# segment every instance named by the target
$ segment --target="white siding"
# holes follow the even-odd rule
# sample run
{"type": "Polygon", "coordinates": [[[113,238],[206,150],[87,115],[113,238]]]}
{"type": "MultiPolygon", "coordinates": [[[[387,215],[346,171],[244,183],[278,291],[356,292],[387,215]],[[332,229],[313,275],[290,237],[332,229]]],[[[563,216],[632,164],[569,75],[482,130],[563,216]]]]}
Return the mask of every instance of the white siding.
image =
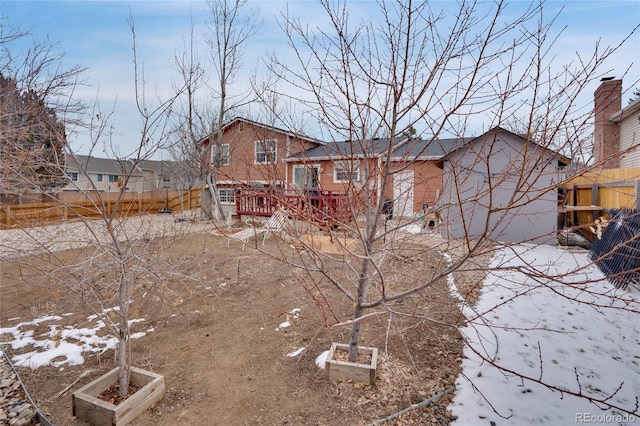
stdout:
{"type": "MultiPolygon", "coordinates": [[[[93,187],[90,180],[91,179],[95,186],[95,190],[106,192],[117,192],[121,189],[118,186],[118,182],[109,182],[109,174],[105,173],[102,173],[102,182],[97,181],[96,175],[99,173],[88,173],[88,175],[78,171],[78,180],[70,183],[61,189],[64,191],[93,191],[93,187]]],[[[129,191],[141,192],[143,189],[141,177],[132,176],[129,181],[127,187],[129,191]]],[[[75,170],[69,170],[70,173],[75,170]]]]}
{"type": "Polygon", "coordinates": [[[623,154],[620,161],[620,168],[636,167],[640,166],[640,114],[633,114],[630,116],[625,118],[620,124],[620,147],[621,153],[630,148],[630,152],[623,154]]]}

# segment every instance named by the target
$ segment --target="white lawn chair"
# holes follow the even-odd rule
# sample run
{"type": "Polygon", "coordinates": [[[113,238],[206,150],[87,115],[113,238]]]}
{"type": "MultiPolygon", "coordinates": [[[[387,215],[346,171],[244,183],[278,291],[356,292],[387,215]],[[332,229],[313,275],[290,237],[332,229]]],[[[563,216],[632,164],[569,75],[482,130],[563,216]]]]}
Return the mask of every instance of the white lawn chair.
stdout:
{"type": "Polygon", "coordinates": [[[263,240],[262,244],[264,245],[267,238],[276,233],[282,234],[285,225],[288,219],[285,211],[280,207],[269,219],[263,222],[262,231],[264,233],[263,240]]]}
{"type": "Polygon", "coordinates": [[[228,242],[228,246],[231,240],[232,239],[244,242],[243,243],[243,250],[248,240],[255,236],[262,234],[264,234],[262,244],[264,245],[267,238],[276,233],[282,233],[287,220],[287,215],[283,209],[278,209],[269,219],[262,221],[257,221],[254,219],[248,219],[244,222],[251,227],[229,236],[228,242]]]}
{"type": "Polygon", "coordinates": [[[229,247],[231,240],[237,240],[242,242],[242,249],[243,251],[248,240],[262,232],[264,232],[264,230],[257,228],[252,227],[243,230],[234,234],[228,235],[228,247],[229,247]]]}

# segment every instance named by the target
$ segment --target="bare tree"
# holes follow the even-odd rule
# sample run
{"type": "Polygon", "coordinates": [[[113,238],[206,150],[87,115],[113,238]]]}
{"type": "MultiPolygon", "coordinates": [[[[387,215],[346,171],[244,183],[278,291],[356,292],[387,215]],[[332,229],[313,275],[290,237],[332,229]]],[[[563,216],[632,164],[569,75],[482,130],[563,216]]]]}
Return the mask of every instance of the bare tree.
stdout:
{"type": "Polygon", "coordinates": [[[227,154],[222,149],[222,128],[235,112],[251,101],[251,93],[249,89],[234,93],[234,86],[238,81],[237,77],[243,66],[244,49],[259,27],[258,9],[249,9],[245,0],[209,0],[208,5],[208,26],[209,32],[206,37],[212,66],[216,74],[214,78],[209,78],[205,66],[194,47],[194,38],[192,33],[185,53],[177,55],[175,61],[186,87],[184,104],[180,126],[184,134],[181,139],[187,143],[185,152],[198,163],[203,176],[202,206],[204,213],[210,218],[220,219],[224,214],[219,199],[217,179],[218,169],[226,160],[227,154]],[[212,92],[208,101],[199,101],[203,89],[212,92]],[[210,86],[208,80],[213,82],[210,86]]]}
{"type": "MultiPolygon", "coordinates": [[[[612,47],[595,46],[593,55],[556,67],[551,52],[558,35],[553,32],[555,18],[545,22],[544,3],[535,3],[514,16],[505,1],[487,5],[463,1],[450,15],[427,2],[379,2],[381,22],[352,22],[346,2],[322,2],[330,26],[314,29],[292,15],[282,15],[282,26],[297,62],[295,66],[272,55],[270,70],[280,78],[281,96],[296,92],[294,100],[322,125],[327,139],[347,141],[333,146],[332,157],[346,159],[346,176],[363,176],[362,181],[348,178],[343,191],[354,196],[349,204],[353,220],[334,224],[356,237],[358,247],[343,245],[349,255],[340,260],[322,253],[299,234],[294,233],[296,244],[304,250],[299,257],[282,259],[301,274],[303,283],[316,291],[321,282],[328,282],[354,305],[351,320],[338,322],[351,327],[349,361],[356,362],[363,322],[379,316],[417,315],[415,310],[400,308],[398,303],[433,287],[453,273],[477,271],[485,267],[477,260],[494,252],[498,241],[510,240],[505,230],[522,218],[542,217],[545,213],[554,220],[560,175],[557,168],[568,162],[558,152],[574,154],[580,147],[591,114],[580,113],[579,96],[589,84],[599,78],[608,57],[634,33],[612,47]],[[401,229],[414,221],[415,204],[400,212],[401,221],[381,220],[385,197],[397,201],[400,175],[418,163],[420,157],[434,147],[444,150],[444,196],[439,206],[447,227],[442,230],[451,239],[429,245],[420,252],[440,253],[442,267],[428,273],[413,274],[397,261],[419,257],[410,237],[401,229]],[[424,144],[408,145],[407,137],[415,127],[426,127],[424,144]],[[481,116],[486,127],[481,139],[469,134],[473,118],[481,116]],[[515,157],[502,157],[500,166],[494,161],[505,155],[504,142],[513,138],[518,140],[515,157]],[[508,117],[516,117],[522,133],[508,126],[508,117]],[[444,254],[450,251],[459,253],[449,261],[444,254]]],[[[518,242],[555,242],[555,224],[534,236],[528,236],[518,242]]],[[[636,410],[601,398],[598,403],[627,412],[636,410]]],[[[463,293],[476,290],[481,279],[463,293]]],[[[553,378],[543,383],[554,390],[553,378]]],[[[574,392],[580,396],[591,398],[582,391],[574,392]]]]}
{"type": "Polygon", "coordinates": [[[120,189],[113,210],[109,212],[100,194],[97,194],[97,206],[101,214],[101,220],[108,232],[110,247],[108,251],[115,264],[115,270],[118,307],[118,321],[115,325],[119,335],[118,355],[119,377],[119,392],[121,397],[125,397],[129,391],[130,367],[130,353],[131,340],[129,328],[129,310],[132,299],[132,288],[138,275],[148,261],[145,256],[153,255],[147,243],[140,246],[130,241],[127,245],[127,237],[125,231],[117,225],[118,212],[124,200],[127,187],[134,171],[142,161],[149,158],[168,143],[171,138],[169,119],[173,104],[179,93],[167,100],[159,100],[155,106],[148,105],[148,100],[145,94],[145,77],[137,57],[136,34],[133,17],[129,17],[129,24],[133,40],[133,57],[136,99],[136,105],[142,122],[141,133],[133,158],[128,160],[129,164],[122,164],[123,175],[119,176],[121,180],[120,189]]]}
{"type": "MultiPolygon", "coordinates": [[[[130,318],[131,308],[137,298],[142,296],[144,286],[148,289],[161,284],[158,278],[169,273],[153,262],[154,255],[163,248],[155,238],[168,231],[155,229],[147,218],[130,218],[131,193],[127,188],[134,183],[140,164],[168,145],[174,135],[169,123],[173,105],[180,92],[165,100],[151,100],[145,92],[146,82],[137,54],[135,25],[132,16],[129,23],[133,41],[134,89],[137,109],[141,120],[141,131],[136,147],[125,156],[119,155],[119,147],[111,145],[111,113],[103,113],[96,104],[88,121],[92,144],[90,152],[101,146],[111,149],[111,154],[120,166],[117,192],[104,192],[96,187],[88,164],[83,163],[65,146],[65,155],[83,177],[88,186],[75,188],[78,196],[91,203],[91,208],[79,209],[70,201],[63,206],[81,221],[76,226],[83,231],[79,243],[85,246],[84,254],[71,261],[60,256],[41,242],[31,230],[25,229],[25,238],[34,240],[47,255],[44,262],[32,262],[28,257],[24,261],[56,285],[60,285],[79,297],[97,315],[101,318],[118,340],[119,394],[124,398],[129,392],[131,361],[130,357],[131,345],[130,318]],[[127,223],[133,220],[138,223],[133,227],[127,223]]],[[[47,165],[63,174],[65,163],[51,160],[47,165]]],[[[27,173],[21,173],[21,178],[28,183],[32,177],[27,173]]],[[[74,183],[67,181],[68,186],[74,183]]]]}
{"type": "Polygon", "coordinates": [[[206,86],[206,75],[204,67],[195,46],[196,41],[193,32],[193,24],[189,38],[184,47],[184,51],[176,54],[173,60],[181,80],[178,85],[184,87],[179,108],[176,108],[175,115],[179,117],[176,126],[176,135],[178,142],[169,148],[173,159],[184,162],[197,172],[198,183],[201,187],[201,206],[204,216],[209,219],[213,218],[211,208],[211,191],[206,190],[208,179],[208,169],[210,153],[208,148],[203,142],[211,132],[210,126],[214,115],[208,108],[209,103],[203,101],[199,102],[199,96],[206,86]]]}

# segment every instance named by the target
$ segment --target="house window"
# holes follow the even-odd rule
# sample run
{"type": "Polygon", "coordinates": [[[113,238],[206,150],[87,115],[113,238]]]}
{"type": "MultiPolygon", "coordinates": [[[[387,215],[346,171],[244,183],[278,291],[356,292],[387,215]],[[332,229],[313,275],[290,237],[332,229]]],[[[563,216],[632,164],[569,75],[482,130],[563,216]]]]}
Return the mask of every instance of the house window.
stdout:
{"type": "Polygon", "coordinates": [[[70,180],[74,182],[77,182],[78,180],[78,173],[76,172],[68,172],[67,175],[70,180]]]}
{"type": "Polygon", "coordinates": [[[293,186],[300,189],[309,188],[319,188],[320,165],[293,165],[293,186]]]}
{"type": "Polygon", "coordinates": [[[108,175],[108,181],[114,183],[112,182],[117,182],[119,177],[118,175],[110,175],[112,174],[108,175]]]}
{"type": "Polygon", "coordinates": [[[96,182],[102,182],[103,180],[103,174],[95,174],[94,178],[96,182]]]}
{"type": "Polygon", "coordinates": [[[334,182],[341,182],[360,181],[359,162],[355,161],[339,161],[334,163],[334,182]]]}
{"type": "Polygon", "coordinates": [[[276,140],[261,140],[255,142],[255,163],[260,164],[275,163],[277,158],[276,151],[276,140]]]}
{"type": "Polygon", "coordinates": [[[241,122],[238,124],[238,128],[239,132],[243,132],[244,130],[244,123],[241,122]]]}
{"type": "Polygon", "coordinates": [[[219,166],[217,167],[229,165],[229,144],[221,144],[220,146],[214,145],[212,147],[212,164],[219,166]]]}
{"type": "Polygon", "coordinates": [[[235,189],[231,188],[220,188],[219,187],[218,192],[220,203],[225,204],[231,204],[235,203],[235,189]]]}

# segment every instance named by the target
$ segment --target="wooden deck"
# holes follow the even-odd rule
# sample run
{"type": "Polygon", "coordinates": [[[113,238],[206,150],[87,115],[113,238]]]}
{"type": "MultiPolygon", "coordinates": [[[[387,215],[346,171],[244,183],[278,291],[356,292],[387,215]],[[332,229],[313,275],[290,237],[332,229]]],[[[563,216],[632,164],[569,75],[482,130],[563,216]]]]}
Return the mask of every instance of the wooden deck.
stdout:
{"type": "Polygon", "coordinates": [[[270,216],[280,207],[284,208],[292,219],[313,222],[321,226],[334,226],[352,220],[354,213],[353,205],[346,194],[329,191],[318,191],[312,190],[301,193],[255,188],[242,188],[235,191],[236,214],[240,216],[270,216]]]}

